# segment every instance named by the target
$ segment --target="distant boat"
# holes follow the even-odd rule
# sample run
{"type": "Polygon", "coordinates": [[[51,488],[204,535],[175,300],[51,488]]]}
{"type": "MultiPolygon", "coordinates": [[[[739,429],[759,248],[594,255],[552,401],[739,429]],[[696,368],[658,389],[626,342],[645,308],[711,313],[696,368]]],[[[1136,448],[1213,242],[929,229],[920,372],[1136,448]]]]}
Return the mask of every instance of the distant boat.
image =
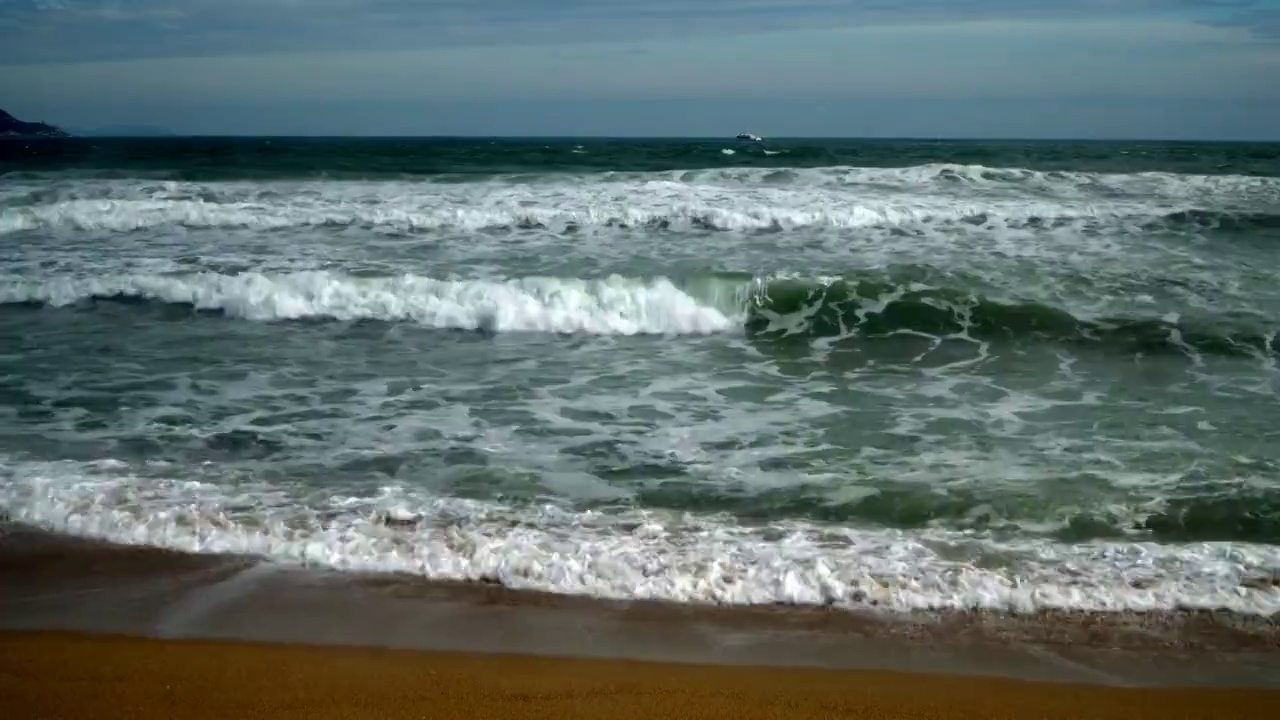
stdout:
{"type": "Polygon", "coordinates": [[[750,133],[742,132],[744,133],[739,133],[736,137],[737,140],[753,141],[758,142],[762,141],[761,137],[750,133]]]}

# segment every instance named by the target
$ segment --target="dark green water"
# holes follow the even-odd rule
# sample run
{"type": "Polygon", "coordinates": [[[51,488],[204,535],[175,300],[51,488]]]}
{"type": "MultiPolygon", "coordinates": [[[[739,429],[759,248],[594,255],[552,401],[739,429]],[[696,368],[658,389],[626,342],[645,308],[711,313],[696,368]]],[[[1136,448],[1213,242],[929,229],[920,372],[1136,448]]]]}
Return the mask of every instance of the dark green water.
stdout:
{"type": "Polygon", "coordinates": [[[1205,606],[1264,613],[1280,609],[1280,590],[1251,581],[1280,567],[1280,429],[1276,431],[1280,146],[1263,144],[978,142],[297,139],[15,140],[0,147],[0,504],[10,516],[59,530],[204,552],[242,551],[345,568],[396,570],[598,596],[748,603],[1122,609],[1205,606]],[[422,516],[415,528],[386,528],[383,514],[422,516]]]}
{"type": "Polygon", "coordinates": [[[422,139],[412,138],[199,138],[109,139],[86,138],[43,142],[0,142],[0,159],[13,171],[82,171],[89,174],[130,176],[149,175],[190,180],[343,177],[358,179],[428,175],[481,175],[527,173],[658,172],[715,168],[812,168],[851,167],[888,168],[930,163],[985,166],[991,168],[1123,173],[1156,172],[1276,176],[1280,165],[1280,143],[1133,142],[852,140],[848,139],[771,139],[765,144],[745,144],[721,139],[483,138],[422,139]]]}

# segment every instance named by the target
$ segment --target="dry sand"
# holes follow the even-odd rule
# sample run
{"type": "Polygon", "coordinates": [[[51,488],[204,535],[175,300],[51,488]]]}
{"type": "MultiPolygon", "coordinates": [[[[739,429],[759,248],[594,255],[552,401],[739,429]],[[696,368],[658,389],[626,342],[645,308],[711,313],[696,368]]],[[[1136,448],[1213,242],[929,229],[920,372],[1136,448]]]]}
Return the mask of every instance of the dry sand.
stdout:
{"type": "Polygon", "coordinates": [[[613,660],[554,659],[438,652],[155,640],[74,634],[0,633],[0,700],[5,718],[132,719],[177,718],[549,718],[735,718],[830,718],[976,720],[1073,718],[1131,720],[1143,718],[1203,720],[1268,716],[1280,705],[1280,692],[1266,690],[1110,688],[886,672],[705,666],[613,660]]]}

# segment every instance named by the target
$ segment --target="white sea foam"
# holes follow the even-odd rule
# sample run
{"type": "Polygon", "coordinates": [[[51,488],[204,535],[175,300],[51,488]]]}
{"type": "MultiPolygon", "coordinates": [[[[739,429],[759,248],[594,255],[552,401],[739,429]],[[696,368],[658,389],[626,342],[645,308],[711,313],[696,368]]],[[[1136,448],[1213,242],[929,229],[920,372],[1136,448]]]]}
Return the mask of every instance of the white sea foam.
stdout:
{"type": "Polygon", "coordinates": [[[346,320],[369,319],[413,322],[429,327],[503,332],[520,331],[610,335],[665,334],[677,335],[718,333],[736,328],[741,318],[698,301],[665,279],[644,281],[613,277],[595,281],[548,278],[527,278],[503,281],[439,280],[408,275],[392,278],[357,278],[324,271],[274,275],[253,272],[235,275],[204,273],[182,276],[140,275],[131,276],[0,280],[0,303],[38,302],[60,307],[89,298],[122,296],[171,303],[184,303],[203,310],[217,310],[234,317],[262,321],[319,318],[346,320]]]}
{"type": "Polygon", "coordinates": [[[653,173],[606,173],[584,176],[545,175],[524,183],[500,178],[472,182],[388,181],[161,182],[140,180],[71,180],[53,189],[29,180],[16,182],[0,195],[0,234],[37,229],[118,232],[164,227],[274,229],[323,226],[376,228],[397,232],[537,226],[552,228],[666,224],[738,231],[803,227],[858,228],[878,226],[905,227],[962,223],[1014,227],[1052,223],[1100,224],[1141,222],[1180,211],[1280,202],[1280,179],[1237,176],[1190,176],[1155,173],[1124,175],[1041,172],[973,166],[931,165],[907,168],[722,169],[653,173]]]}
{"type": "Polygon", "coordinates": [[[1084,203],[1009,201],[971,202],[922,198],[844,198],[777,191],[681,198],[649,188],[635,187],[596,197],[564,198],[496,197],[469,202],[421,195],[369,205],[290,199],[269,203],[230,202],[214,203],[197,200],[75,200],[0,212],[0,234],[37,229],[124,232],[170,226],[186,228],[239,228],[261,230],[322,226],[376,228],[404,232],[540,226],[562,231],[578,226],[679,226],[742,231],[812,227],[851,228],[961,223],[1018,226],[1029,223],[1060,222],[1141,221],[1181,209],[1132,202],[1084,203]],[[647,201],[638,202],[632,198],[641,193],[651,195],[647,201]]]}
{"type": "Polygon", "coordinates": [[[77,535],[205,553],[249,553],[279,560],[352,570],[406,572],[443,580],[495,579],[508,587],[609,598],[732,604],[792,603],[854,607],[871,605],[898,610],[929,608],[987,608],[1022,612],[1053,608],[1101,611],[1218,608],[1263,615],[1280,611],[1280,588],[1241,584],[1280,568],[1280,547],[1242,543],[1163,544],[1112,542],[1066,544],[1037,540],[1002,543],[967,533],[932,530],[912,533],[779,522],[765,528],[742,526],[721,517],[641,511],[577,512],[553,505],[510,507],[461,499],[432,497],[390,487],[371,497],[334,496],[318,506],[241,485],[234,491],[200,481],[132,476],[122,464],[0,463],[0,502],[14,520],[77,535]],[[388,512],[421,514],[424,522],[411,529],[385,527],[378,519],[388,512]],[[1007,568],[960,558],[1007,557],[1007,568]]]}

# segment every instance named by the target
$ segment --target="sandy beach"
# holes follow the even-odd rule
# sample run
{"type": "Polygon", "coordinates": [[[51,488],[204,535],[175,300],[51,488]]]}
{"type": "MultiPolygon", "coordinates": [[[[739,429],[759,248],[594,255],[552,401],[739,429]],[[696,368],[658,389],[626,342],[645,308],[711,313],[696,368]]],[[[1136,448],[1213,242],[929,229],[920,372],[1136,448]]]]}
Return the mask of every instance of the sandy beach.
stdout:
{"type": "Polygon", "coordinates": [[[403,577],[316,571],[233,556],[195,555],[98,543],[7,526],[0,538],[0,689],[10,718],[161,717],[433,717],[1032,718],[1239,718],[1255,716],[1280,700],[1280,648],[1275,620],[1214,614],[1038,616],[947,614],[896,616],[794,608],[726,608],[607,602],[515,591],[488,585],[447,585],[403,577]]]}
{"type": "Polygon", "coordinates": [[[53,633],[6,633],[0,636],[0,690],[10,718],[372,718],[466,718],[835,718],[946,720],[1013,718],[1176,719],[1246,718],[1275,707],[1280,692],[1231,689],[1124,689],[903,673],[738,667],[351,648],[280,646],[224,642],[166,641],[53,633]]]}

